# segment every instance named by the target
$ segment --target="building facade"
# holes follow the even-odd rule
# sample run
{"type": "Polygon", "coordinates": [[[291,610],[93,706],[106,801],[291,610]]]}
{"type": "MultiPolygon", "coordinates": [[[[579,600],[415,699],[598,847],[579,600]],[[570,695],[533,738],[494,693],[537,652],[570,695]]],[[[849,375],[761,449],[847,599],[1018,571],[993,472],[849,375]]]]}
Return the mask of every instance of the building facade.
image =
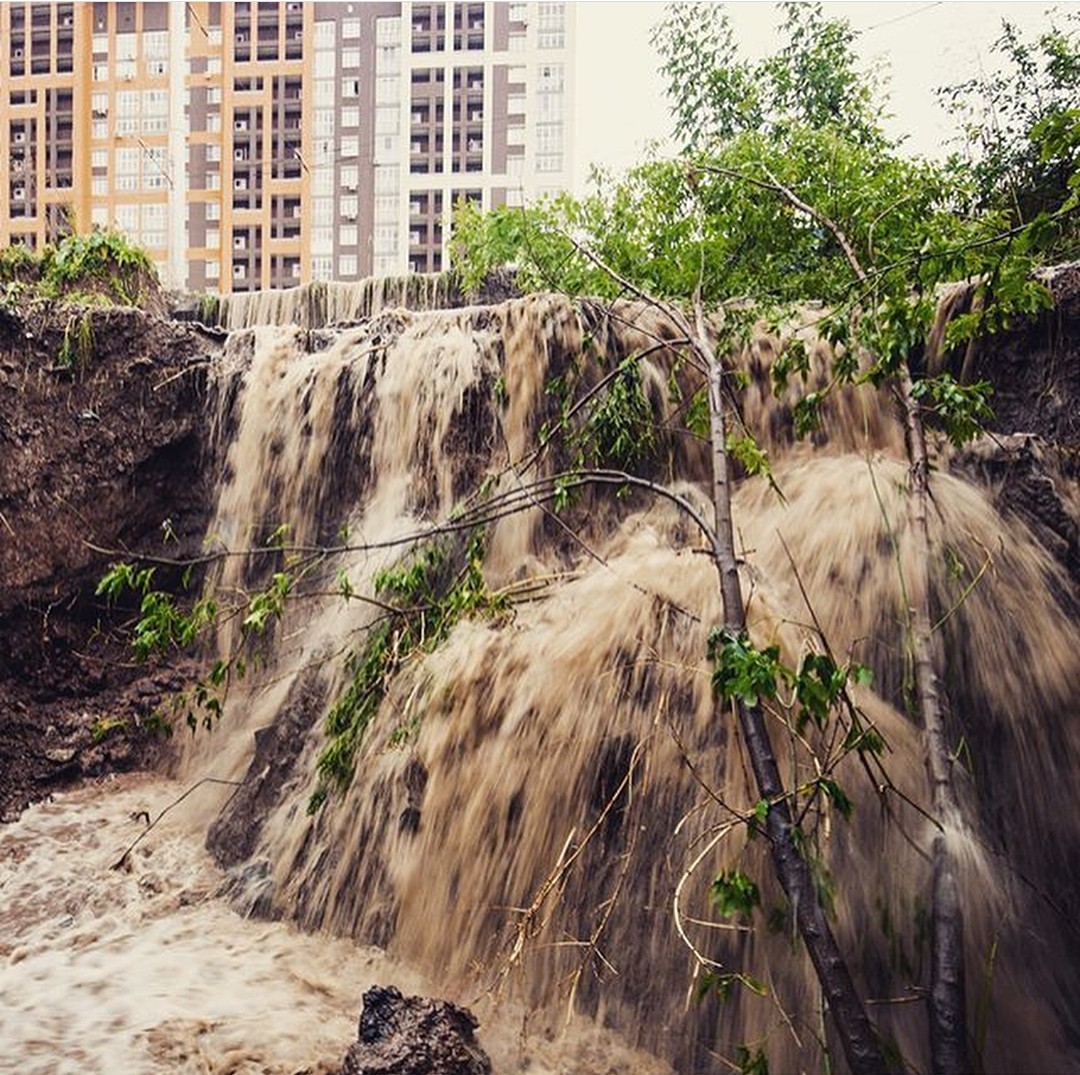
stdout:
{"type": "Polygon", "coordinates": [[[437,271],[444,266],[453,207],[463,199],[489,209],[569,187],[572,173],[573,5],[560,3],[332,3],[287,1],[246,3],[160,2],[10,3],[0,6],[0,188],[9,210],[0,221],[0,245],[19,243],[38,248],[70,232],[113,225],[150,252],[168,286],[224,292],[291,286],[316,279],[357,280],[365,275],[437,271]]]}

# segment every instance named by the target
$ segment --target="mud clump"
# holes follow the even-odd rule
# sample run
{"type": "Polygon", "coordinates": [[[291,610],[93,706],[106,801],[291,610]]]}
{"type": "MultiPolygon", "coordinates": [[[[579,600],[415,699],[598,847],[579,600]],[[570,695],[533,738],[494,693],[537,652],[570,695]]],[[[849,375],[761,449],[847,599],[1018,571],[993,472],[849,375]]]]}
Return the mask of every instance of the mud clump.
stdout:
{"type": "MultiPolygon", "coordinates": [[[[183,667],[133,666],[128,646],[115,632],[136,610],[133,605],[112,608],[94,594],[97,582],[113,560],[141,554],[178,559],[198,549],[208,516],[202,444],[205,367],[216,343],[195,330],[131,308],[34,305],[0,310],[0,628],[0,818],[10,819],[29,803],[80,777],[145,764],[161,747],[149,730],[156,707],[184,681],[183,667]]],[[[160,570],[162,586],[177,582],[164,565],[160,570]]]]}
{"type": "Polygon", "coordinates": [[[406,997],[396,988],[375,986],[364,994],[357,1042],[351,1046],[344,1060],[340,1075],[491,1075],[491,1060],[474,1038],[479,1023],[470,1011],[448,1002],[415,996],[406,997]]]}

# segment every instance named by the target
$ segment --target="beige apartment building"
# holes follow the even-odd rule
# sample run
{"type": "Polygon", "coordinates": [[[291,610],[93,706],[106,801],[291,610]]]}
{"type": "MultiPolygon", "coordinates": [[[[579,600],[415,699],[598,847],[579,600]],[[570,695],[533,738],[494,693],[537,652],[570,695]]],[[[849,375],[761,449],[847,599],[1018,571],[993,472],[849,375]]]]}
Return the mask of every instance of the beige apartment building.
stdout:
{"type": "Polygon", "coordinates": [[[573,5],[561,3],[331,3],[290,1],[253,3],[159,2],[10,3],[0,6],[0,185],[7,210],[0,219],[0,245],[19,242],[38,249],[68,232],[115,226],[149,251],[168,286],[225,293],[379,274],[438,271],[444,265],[452,209],[462,198],[488,208],[567,188],[572,177],[573,5]]]}

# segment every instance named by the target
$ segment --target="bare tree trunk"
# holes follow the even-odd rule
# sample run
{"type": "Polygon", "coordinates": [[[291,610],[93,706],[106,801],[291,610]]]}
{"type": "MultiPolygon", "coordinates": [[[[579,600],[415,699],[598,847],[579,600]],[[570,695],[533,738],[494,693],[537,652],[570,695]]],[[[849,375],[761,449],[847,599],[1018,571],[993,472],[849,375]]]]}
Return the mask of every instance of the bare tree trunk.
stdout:
{"type": "MultiPolygon", "coordinates": [[[[960,816],[952,780],[952,761],[945,733],[930,616],[930,542],[928,525],[929,463],[919,402],[913,395],[910,374],[905,365],[899,377],[907,427],[911,483],[908,500],[910,520],[916,544],[915,555],[917,578],[913,579],[916,599],[909,613],[917,699],[927,744],[927,762],[932,788],[934,813],[942,825],[949,826],[960,816]]],[[[942,831],[937,832],[933,842],[931,978],[930,1024],[933,1070],[940,1075],[960,1075],[971,1071],[967,1041],[963,917],[955,865],[942,831]]]]}
{"type": "MultiPolygon", "coordinates": [[[[881,1048],[820,903],[808,863],[794,843],[791,813],[761,707],[738,703],[739,720],[760,796],[770,804],[766,824],[776,874],[791,905],[795,921],[814,966],[851,1071],[876,1075],[887,1070],[881,1048]]],[[[745,630],[746,622],[735,548],[722,387],[723,371],[706,335],[699,305],[695,346],[707,367],[715,517],[715,537],[713,553],[719,575],[726,629],[737,636],[745,630]]]]}

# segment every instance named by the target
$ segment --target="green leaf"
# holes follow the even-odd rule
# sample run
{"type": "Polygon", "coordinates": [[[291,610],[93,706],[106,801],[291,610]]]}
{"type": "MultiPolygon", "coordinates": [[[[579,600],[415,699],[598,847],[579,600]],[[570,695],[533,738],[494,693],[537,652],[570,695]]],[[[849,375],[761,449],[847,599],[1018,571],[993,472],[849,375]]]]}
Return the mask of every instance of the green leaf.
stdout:
{"type": "Polygon", "coordinates": [[[822,777],[817,779],[816,784],[828,799],[838,810],[845,820],[849,820],[854,808],[854,804],[836,781],[827,777],[822,777]]]}
{"type": "Polygon", "coordinates": [[[769,1069],[767,1059],[761,1047],[751,1052],[747,1046],[739,1045],[736,1051],[735,1062],[741,1075],[769,1075],[769,1069]]]}
{"type": "Polygon", "coordinates": [[[760,651],[754,647],[745,632],[735,636],[725,629],[714,629],[709,635],[709,655],[714,664],[712,682],[715,693],[724,701],[736,700],[750,706],[757,706],[760,697],[775,699],[777,692],[777,679],[784,673],[779,660],[779,646],[772,646],[760,651]]]}
{"type": "Polygon", "coordinates": [[[710,892],[713,903],[721,915],[728,916],[739,914],[749,915],[755,907],[760,906],[760,894],[757,884],[739,870],[722,871],[713,882],[710,892]]]}

